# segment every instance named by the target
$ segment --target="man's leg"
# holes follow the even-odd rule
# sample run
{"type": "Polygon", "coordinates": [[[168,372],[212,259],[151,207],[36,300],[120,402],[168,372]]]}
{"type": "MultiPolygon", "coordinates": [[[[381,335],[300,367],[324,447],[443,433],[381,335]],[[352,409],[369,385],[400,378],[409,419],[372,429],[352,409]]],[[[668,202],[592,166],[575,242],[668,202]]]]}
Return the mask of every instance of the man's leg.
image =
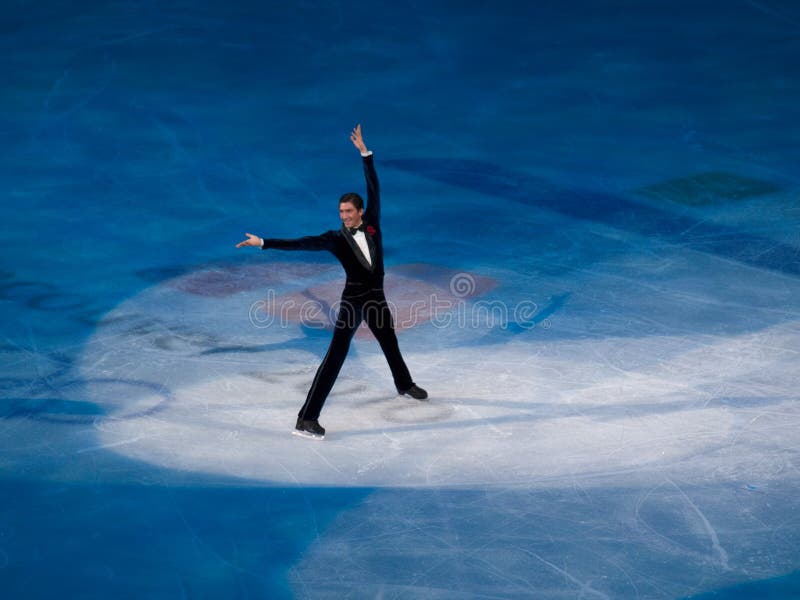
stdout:
{"type": "Polygon", "coordinates": [[[414,385],[412,378],[401,354],[394,328],[393,319],[385,298],[368,302],[364,308],[364,317],[370,329],[377,339],[389,365],[398,392],[403,393],[414,385]]]}
{"type": "Polygon", "coordinates": [[[343,300],[339,312],[332,339],[327,352],[317,371],[304,404],[297,416],[303,420],[317,420],[327,397],[332,388],[347,355],[352,337],[361,320],[361,314],[360,307],[343,300]]]}

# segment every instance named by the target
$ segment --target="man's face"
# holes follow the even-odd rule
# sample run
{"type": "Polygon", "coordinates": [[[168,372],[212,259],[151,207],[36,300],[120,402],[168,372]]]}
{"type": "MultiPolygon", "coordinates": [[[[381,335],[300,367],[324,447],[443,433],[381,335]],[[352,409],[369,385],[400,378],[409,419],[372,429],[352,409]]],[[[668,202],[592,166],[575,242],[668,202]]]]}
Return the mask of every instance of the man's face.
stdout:
{"type": "Polygon", "coordinates": [[[358,227],[361,223],[363,213],[363,209],[357,210],[351,202],[344,202],[339,205],[340,218],[341,218],[343,224],[347,227],[358,227]]]}

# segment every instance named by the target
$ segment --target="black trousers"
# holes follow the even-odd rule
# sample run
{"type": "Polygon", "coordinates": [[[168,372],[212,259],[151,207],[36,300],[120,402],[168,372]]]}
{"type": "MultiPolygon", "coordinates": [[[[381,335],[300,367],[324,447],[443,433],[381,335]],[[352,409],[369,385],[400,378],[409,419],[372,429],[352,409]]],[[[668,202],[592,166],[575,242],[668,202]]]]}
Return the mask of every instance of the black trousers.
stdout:
{"type": "Polygon", "coordinates": [[[413,384],[409,371],[402,357],[394,329],[393,318],[382,289],[373,289],[361,294],[348,294],[346,288],[341,300],[332,340],[325,356],[317,371],[305,402],[298,415],[303,420],[317,420],[325,401],[332,388],[347,355],[353,335],[363,319],[378,341],[390,367],[396,389],[401,393],[410,388],[413,384]]]}

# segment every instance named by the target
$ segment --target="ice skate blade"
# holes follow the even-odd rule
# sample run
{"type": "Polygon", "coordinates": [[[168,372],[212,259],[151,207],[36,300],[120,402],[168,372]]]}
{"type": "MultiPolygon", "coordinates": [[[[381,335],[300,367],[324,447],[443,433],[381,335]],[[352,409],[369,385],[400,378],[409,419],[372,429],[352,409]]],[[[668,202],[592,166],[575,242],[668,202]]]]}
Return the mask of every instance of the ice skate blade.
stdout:
{"type": "Polygon", "coordinates": [[[292,435],[308,439],[319,440],[324,440],[324,435],[315,434],[310,432],[298,430],[292,430],[292,435]]]}

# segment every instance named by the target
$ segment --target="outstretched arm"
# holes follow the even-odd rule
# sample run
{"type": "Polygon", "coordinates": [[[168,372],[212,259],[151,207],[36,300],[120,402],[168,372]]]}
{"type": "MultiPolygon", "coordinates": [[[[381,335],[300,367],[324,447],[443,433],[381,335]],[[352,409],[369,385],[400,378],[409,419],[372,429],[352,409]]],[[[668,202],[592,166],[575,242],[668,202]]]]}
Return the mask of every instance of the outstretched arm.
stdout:
{"type": "Polygon", "coordinates": [[[284,250],[304,250],[313,251],[332,250],[334,243],[332,238],[328,232],[317,236],[309,236],[293,239],[277,239],[271,238],[263,239],[250,233],[246,233],[247,238],[235,246],[238,248],[249,246],[258,247],[265,250],[270,248],[284,250]]]}
{"type": "Polygon", "coordinates": [[[372,152],[368,150],[363,140],[360,123],[351,133],[350,138],[355,147],[359,150],[362,156],[367,187],[367,204],[365,210],[364,219],[367,223],[378,226],[380,218],[380,195],[379,184],[373,161],[373,156],[372,152]]]}

